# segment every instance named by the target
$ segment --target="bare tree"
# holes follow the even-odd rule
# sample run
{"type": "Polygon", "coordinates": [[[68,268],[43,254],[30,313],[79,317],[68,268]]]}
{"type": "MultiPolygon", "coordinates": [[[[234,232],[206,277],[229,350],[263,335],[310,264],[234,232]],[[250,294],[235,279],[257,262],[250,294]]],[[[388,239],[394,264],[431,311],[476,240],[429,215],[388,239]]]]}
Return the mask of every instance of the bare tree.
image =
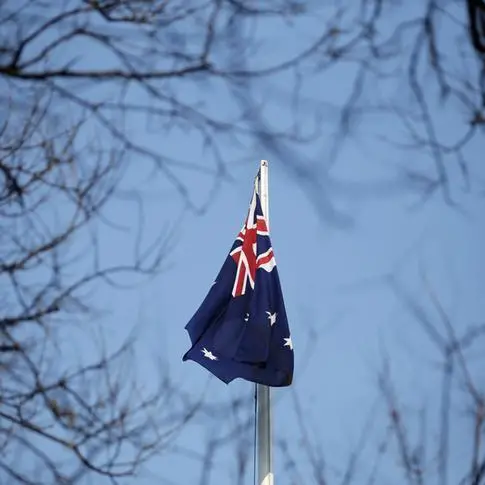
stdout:
{"type": "Polygon", "coordinates": [[[483,375],[480,368],[473,361],[471,351],[482,345],[485,332],[485,325],[468,322],[454,322],[431,284],[427,275],[421,270],[421,279],[429,305],[422,303],[395,278],[390,279],[392,288],[420,326],[439,358],[436,367],[441,376],[437,399],[424,405],[418,412],[403,412],[402,407],[407,403],[399,402],[399,391],[393,383],[388,364],[380,376],[380,385],[389,410],[390,426],[397,443],[402,467],[408,483],[419,484],[431,483],[437,477],[439,483],[446,485],[455,483],[479,485],[485,481],[485,458],[482,445],[485,396],[481,382],[483,375]],[[415,435],[415,446],[411,444],[410,435],[415,435]],[[461,428],[460,439],[454,437],[461,428]]]}
{"type": "MultiPolygon", "coordinates": [[[[318,118],[321,142],[316,160],[305,160],[304,156],[292,149],[290,139],[283,148],[279,140],[262,136],[259,140],[304,186],[309,195],[329,221],[334,203],[330,197],[360,198],[393,195],[402,191],[418,193],[420,202],[440,194],[448,204],[455,205],[464,192],[483,191],[479,178],[481,163],[477,155],[483,144],[485,116],[484,5],[481,0],[460,1],[430,0],[415,3],[363,0],[344,4],[325,4],[319,13],[321,41],[311,55],[303,56],[292,69],[296,82],[289,87],[287,96],[295,110],[294,118],[303,126],[310,116],[318,118]],[[387,169],[392,168],[398,176],[370,182],[346,182],[334,177],[332,170],[352,146],[365,148],[370,157],[386,154],[387,169]],[[322,87],[321,92],[315,90],[316,78],[322,87]]],[[[250,120],[260,133],[268,130],[272,123],[259,115],[250,120]]],[[[252,96],[245,93],[243,97],[245,105],[252,96]]]]}
{"type": "MultiPolygon", "coordinates": [[[[406,310],[409,327],[416,326],[420,347],[426,354],[426,359],[414,357],[422,365],[421,374],[427,377],[410,388],[404,388],[400,382],[403,372],[390,353],[384,352],[381,367],[376,377],[377,390],[376,399],[365,420],[354,446],[342,461],[335,451],[323,445],[318,426],[313,426],[301,406],[304,399],[293,392],[293,409],[298,423],[299,435],[281,436],[278,441],[281,469],[288,477],[288,483],[313,483],[322,485],[362,483],[368,485],[392,483],[407,485],[480,485],[485,483],[484,422],[483,354],[480,350],[485,336],[485,324],[479,323],[453,321],[426,274],[422,270],[420,280],[424,291],[419,295],[408,288],[394,275],[386,279],[389,287],[406,310]],[[429,392],[423,392],[423,384],[429,392]]],[[[421,355],[417,349],[411,349],[414,355],[421,355]]]]}
{"type": "MultiPolygon", "coordinates": [[[[422,155],[430,164],[401,166],[405,181],[426,197],[439,191],[450,204],[459,179],[471,184],[474,158],[470,150],[484,138],[483,2],[428,0],[412,7],[404,3],[367,0],[337,7],[325,6],[323,20],[304,49],[274,63],[270,54],[251,62],[259,47],[254,31],[266,22],[296,20],[314,8],[291,0],[253,1],[249,0],[107,1],[22,2],[0,0],[0,279],[2,286],[0,320],[0,385],[1,477],[9,483],[74,483],[89,476],[114,478],[133,475],[148,458],[159,451],[197,409],[165,376],[148,395],[138,388],[136,374],[130,379],[123,363],[131,369],[133,361],[129,344],[114,351],[83,333],[84,345],[92,344],[93,357],[75,355],[75,340],[65,341],[98,316],[92,295],[102,285],[120,286],[126,275],[148,277],[158,274],[169,248],[165,232],[149,243],[143,239],[142,216],[130,261],[107,265],[98,223],[111,224],[103,212],[110,200],[120,195],[120,184],[134,167],[173,185],[187,208],[200,213],[206,205],[194,201],[182,175],[191,169],[216,185],[229,177],[224,149],[258,143],[276,154],[328,216],[335,216],[330,190],[322,192],[322,186],[358,195],[357,185],[337,185],[327,174],[345,146],[376,116],[404,130],[404,138],[386,140],[379,130],[375,138],[403,150],[422,155]],[[305,80],[315,75],[327,76],[344,65],[351,66],[352,85],[343,103],[331,106],[332,143],[317,167],[303,164],[286,146],[314,140],[323,128],[329,102],[315,103],[311,111],[303,110],[305,80]],[[256,100],[254,83],[283,72],[296,76],[290,91],[295,123],[287,129],[267,123],[256,100]],[[204,164],[174,152],[164,141],[182,134],[191,136],[206,152],[204,164]],[[219,96],[239,101],[221,114],[204,96],[213,88],[219,96]],[[456,119],[453,136],[441,131],[439,108],[456,119]],[[304,133],[296,122],[303,115],[321,122],[314,132],[304,133]],[[140,125],[155,133],[149,143],[141,135],[140,125]],[[463,178],[449,176],[456,167],[463,178]]],[[[320,452],[311,456],[317,483],[325,483],[320,452]]],[[[458,357],[449,333],[439,347],[458,357]]],[[[352,455],[345,483],[353,478],[358,451],[352,455]]],[[[238,466],[244,475],[248,459],[242,446],[238,466]]],[[[477,478],[483,467],[478,450],[472,474],[477,478]]],[[[386,181],[385,187],[372,185],[370,194],[396,189],[386,181]]],[[[224,436],[213,440],[208,453],[227,441],[224,436]]],[[[416,476],[414,465],[405,465],[413,481],[416,476]]],[[[446,445],[441,445],[440,460],[446,462],[446,445]]],[[[135,206],[139,207],[139,193],[132,193],[135,206]]]]}
{"type": "Polygon", "coordinates": [[[163,446],[164,442],[193,413],[189,404],[182,406],[168,376],[158,375],[159,383],[148,393],[141,390],[133,366],[132,345],[128,342],[115,350],[85,325],[87,321],[100,319],[92,302],[92,291],[104,285],[115,285],[121,274],[154,275],[167,251],[164,244],[137,248],[134,258],[123,265],[106,265],[103,260],[103,248],[98,239],[95,223],[114,191],[122,169],[122,160],[115,150],[106,156],[93,142],[87,148],[79,144],[83,120],[78,119],[76,124],[55,124],[49,113],[51,100],[28,93],[23,101],[14,100],[2,127],[0,169],[2,176],[0,195],[0,278],[2,289],[2,310],[0,316],[0,428],[1,442],[0,477],[7,483],[75,483],[89,473],[115,478],[133,474],[138,466],[163,446]],[[162,424],[171,415],[171,424],[162,424]]]}
{"type": "MultiPolygon", "coordinates": [[[[0,52],[0,74],[5,85],[2,94],[3,101],[24,99],[24,92],[36,90],[37,96],[50,97],[49,116],[72,114],[76,120],[89,118],[89,129],[96,131],[103,147],[115,147],[127,157],[136,157],[138,165],[149,164],[176,188],[190,208],[196,209],[180,174],[180,170],[195,170],[216,179],[227,175],[222,146],[230,140],[234,146],[253,135],[253,129],[247,126],[247,114],[236,112],[221,116],[204,97],[204,90],[218,89],[221,96],[226,96],[227,86],[252,77],[256,78],[286,69],[296,64],[299,57],[281,63],[243,71],[234,65],[230,48],[233,28],[248,30],[267,19],[298,15],[298,4],[284,0],[268,2],[263,9],[251,2],[227,1],[187,1],[171,4],[165,1],[133,1],[122,2],[96,2],[68,1],[56,7],[41,3],[20,5],[16,2],[2,2],[2,48],[0,52]],[[181,159],[157,139],[157,150],[138,140],[140,132],[136,130],[137,125],[144,125],[166,138],[177,133],[191,133],[193,141],[208,151],[206,157],[212,165],[181,159]]],[[[246,45],[237,53],[243,57],[256,48],[249,35],[245,34],[246,45]]],[[[283,138],[292,136],[291,131],[267,134],[283,138]]]]}
{"type": "MultiPolygon", "coordinates": [[[[183,181],[180,170],[194,170],[210,176],[216,185],[226,174],[221,145],[230,138],[254,136],[241,115],[215,116],[206,104],[193,101],[193,90],[209,84],[237,83],[240,78],[263,75],[266,68],[242,73],[224,67],[225,43],[231,43],[231,26],[237,23],[248,25],[269,18],[297,15],[293,2],[271,1],[262,8],[252,2],[226,1],[107,1],[24,2],[0,1],[0,253],[1,312],[0,317],[0,482],[16,484],[74,484],[90,478],[111,483],[135,475],[152,456],[173,444],[174,437],[202,405],[172,383],[169,376],[160,371],[151,390],[141,388],[131,339],[114,349],[102,327],[101,309],[94,294],[104,286],[115,288],[159,274],[169,250],[169,234],[163,232],[153,241],[144,240],[143,209],[137,192],[129,194],[140,215],[131,253],[120,263],[109,262],[99,225],[117,230],[105,213],[110,201],[122,195],[121,183],[134,165],[147,174],[160,174],[175,187],[187,207],[199,211],[183,181]],[[140,140],[137,125],[148,120],[165,138],[177,131],[195,131],[202,146],[208,146],[213,167],[176,158],[168,149],[155,150],[140,140]]],[[[248,454],[241,448],[238,474],[247,468],[248,454]]],[[[270,71],[287,68],[287,63],[271,66],[270,71]]],[[[249,426],[238,418],[235,429],[249,426]]],[[[274,132],[275,137],[292,135],[274,132]]]]}

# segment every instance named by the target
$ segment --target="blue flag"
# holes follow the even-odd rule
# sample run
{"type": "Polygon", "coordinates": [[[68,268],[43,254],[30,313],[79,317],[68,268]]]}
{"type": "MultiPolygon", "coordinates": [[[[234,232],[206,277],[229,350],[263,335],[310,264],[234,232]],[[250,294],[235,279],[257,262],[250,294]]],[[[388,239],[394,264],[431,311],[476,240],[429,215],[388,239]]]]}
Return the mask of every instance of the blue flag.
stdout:
{"type": "Polygon", "coordinates": [[[224,264],[204,301],[185,328],[188,332],[192,343],[190,350],[184,355],[183,360],[194,360],[227,384],[238,377],[250,381],[269,386],[288,386],[292,383],[294,363],[293,349],[283,297],[268,229],[262,210],[259,196],[255,190],[253,194],[247,218],[224,264]]]}

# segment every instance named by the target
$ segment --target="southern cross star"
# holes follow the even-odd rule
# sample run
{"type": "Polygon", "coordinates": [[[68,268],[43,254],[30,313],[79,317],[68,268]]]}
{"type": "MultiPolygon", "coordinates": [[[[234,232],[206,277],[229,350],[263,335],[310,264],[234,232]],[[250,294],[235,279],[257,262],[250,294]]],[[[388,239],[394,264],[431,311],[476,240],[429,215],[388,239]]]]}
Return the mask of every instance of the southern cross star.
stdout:
{"type": "Polygon", "coordinates": [[[268,318],[270,321],[270,326],[273,326],[276,322],[277,313],[276,312],[272,314],[271,312],[267,311],[266,312],[267,316],[268,314],[268,318]]]}
{"type": "Polygon", "coordinates": [[[217,357],[213,355],[211,351],[208,351],[205,347],[201,350],[205,357],[211,360],[217,360],[217,357]]]}
{"type": "Polygon", "coordinates": [[[291,336],[288,338],[284,338],[285,342],[284,346],[288,346],[291,350],[293,350],[293,346],[291,338],[291,336]]]}

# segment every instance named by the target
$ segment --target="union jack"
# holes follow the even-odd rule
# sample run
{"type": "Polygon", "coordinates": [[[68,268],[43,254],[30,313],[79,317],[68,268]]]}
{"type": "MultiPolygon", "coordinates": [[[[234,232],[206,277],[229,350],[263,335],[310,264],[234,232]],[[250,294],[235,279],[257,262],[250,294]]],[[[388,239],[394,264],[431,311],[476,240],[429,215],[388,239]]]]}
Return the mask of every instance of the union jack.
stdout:
{"type": "Polygon", "coordinates": [[[236,274],[232,292],[233,297],[241,296],[245,294],[248,281],[251,289],[254,289],[256,275],[256,271],[261,268],[268,272],[272,271],[276,264],[272,247],[263,252],[258,255],[258,236],[269,237],[269,232],[266,220],[262,212],[258,196],[255,190],[252,198],[247,218],[243,226],[236,239],[237,246],[231,251],[230,255],[234,260],[237,266],[236,274]]]}

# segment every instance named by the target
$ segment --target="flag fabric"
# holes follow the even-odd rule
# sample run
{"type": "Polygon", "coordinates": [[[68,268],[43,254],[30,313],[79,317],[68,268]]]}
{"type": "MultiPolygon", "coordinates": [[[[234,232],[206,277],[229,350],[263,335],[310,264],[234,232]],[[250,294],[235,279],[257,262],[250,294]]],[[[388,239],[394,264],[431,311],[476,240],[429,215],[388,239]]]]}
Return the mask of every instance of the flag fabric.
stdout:
{"type": "Polygon", "coordinates": [[[293,347],[278,273],[266,221],[263,214],[259,195],[255,187],[251,201],[247,218],[230,251],[217,277],[202,304],[186,326],[192,346],[182,359],[195,361],[226,383],[238,378],[273,387],[289,386],[292,382],[294,363],[293,347]]]}

